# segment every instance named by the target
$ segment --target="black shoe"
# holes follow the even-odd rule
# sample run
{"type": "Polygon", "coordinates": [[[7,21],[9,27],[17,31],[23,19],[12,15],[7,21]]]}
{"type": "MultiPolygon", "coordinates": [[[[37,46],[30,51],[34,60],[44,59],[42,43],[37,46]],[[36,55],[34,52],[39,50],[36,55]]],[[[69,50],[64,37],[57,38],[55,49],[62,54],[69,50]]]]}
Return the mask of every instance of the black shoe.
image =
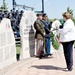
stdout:
{"type": "Polygon", "coordinates": [[[40,54],[39,59],[41,59],[45,56],[43,55],[41,55],[40,54]]]}
{"type": "Polygon", "coordinates": [[[42,59],[43,56],[41,55],[40,54],[39,59],[42,59]]]}
{"type": "Polygon", "coordinates": [[[52,56],[54,54],[49,53],[51,54],[47,54],[48,56],[52,56]]]}
{"type": "Polygon", "coordinates": [[[72,71],[73,69],[73,67],[72,67],[68,69],[68,71],[72,71]]]}
{"type": "Polygon", "coordinates": [[[53,54],[50,54],[51,57],[53,54]]]}
{"type": "Polygon", "coordinates": [[[39,60],[40,59],[48,57],[44,54],[43,54],[39,56],[39,60]]]}
{"type": "Polygon", "coordinates": [[[48,58],[48,55],[46,54],[44,54],[44,58],[48,58]]]}

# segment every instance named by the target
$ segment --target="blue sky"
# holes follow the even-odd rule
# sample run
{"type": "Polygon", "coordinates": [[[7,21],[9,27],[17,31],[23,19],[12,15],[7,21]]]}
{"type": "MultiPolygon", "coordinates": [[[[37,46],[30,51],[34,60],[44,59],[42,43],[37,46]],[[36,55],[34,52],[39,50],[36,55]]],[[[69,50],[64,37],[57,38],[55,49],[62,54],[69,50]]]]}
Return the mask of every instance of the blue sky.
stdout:
{"type": "MultiPolygon", "coordinates": [[[[62,13],[66,11],[67,7],[71,7],[69,8],[73,9],[74,15],[75,17],[75,0],[44,0],[45,2],[45,14],[46,12],[50,19],[51,18],[62,18],[62,13]]],[[[41,4],[42,0],[14,0],[19,4],[24,5],[24,4],[28,6],[34,7],[35,9],[35,11],[39,11],[42,10],[41,4]]],[[[12,9],[12,0],[6,0],[7,5],[8,3],[8,8],[11,9],[12,9]]],[[[2,4],[2,0],[0,0],[0,6],[2,4]]]]}

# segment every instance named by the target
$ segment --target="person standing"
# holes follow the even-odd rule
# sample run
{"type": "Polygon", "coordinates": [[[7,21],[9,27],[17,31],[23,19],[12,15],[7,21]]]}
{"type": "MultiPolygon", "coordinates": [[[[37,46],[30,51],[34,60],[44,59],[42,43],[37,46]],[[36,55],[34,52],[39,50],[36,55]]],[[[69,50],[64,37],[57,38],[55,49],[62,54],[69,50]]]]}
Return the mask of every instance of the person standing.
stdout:
{"type": "Polygon", "coordinates": [[[42,23],[44,24],[44,28],[46,33],[45,38],[45,50],[46,56],[47,56],[51,55],[49,56],[53,55],[50,53],[50,35],[51,23],[49,26],[48,18],[46,14],[43,14],[43,18],[42,23]]]}
{"type": "Polygon", "coordinates": [[[42,22],[41,23],[42,18],[42,14],[37,14],[37,19],[34,24],[34,27],[36,31],[35,36],[35,38],[37,42],[37,49],[36,47],[37,51],[36,55],[37,53],[36,57],[37,55],[40,59],[45,56],[43,55],[44,53],[44,45],[45,33],[44,26],[42,22]]]}
{"type": "Polygon", "coordinates": [[[1,11],[0,12],[0,23],[2,19],[2,15],[3,15],[1,11]]]}
{"type": "Polygon", "coordinates": [[[63,13],[62,15],[65,22],[63,26],[63,28],[59,29],[58,30],[59,34],[60,32],[60,42],[61,42],[63,46],[64,54],[66,62],[67,68],[63,69],[66,71],[72,71],[73,67],[73,45],[75,38],[75,28],[74,23],[71,19],[71,14],[67,12],[63,13]]]}

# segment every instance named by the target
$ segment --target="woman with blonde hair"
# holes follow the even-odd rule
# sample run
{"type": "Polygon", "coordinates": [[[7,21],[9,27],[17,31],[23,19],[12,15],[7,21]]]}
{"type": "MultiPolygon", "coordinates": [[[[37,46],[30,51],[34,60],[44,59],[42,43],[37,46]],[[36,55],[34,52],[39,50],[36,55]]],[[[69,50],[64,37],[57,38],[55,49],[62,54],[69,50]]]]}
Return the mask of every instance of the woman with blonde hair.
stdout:
{"type": "Polygon", "coordinates": [[[71,14],[68,12],[66,12],[62,14],[63,18],[64,22],[65,21],[64,25],[62,29],[58,29],[58,31],[60,34],[60,42],[62,43],[63,47],[64,54],[66,62],[67,68],[63,69],[66,71],[72,71],[73,67],[73,45],[75,38],[75,28],[74,23],[71,19],[71,14]]]}

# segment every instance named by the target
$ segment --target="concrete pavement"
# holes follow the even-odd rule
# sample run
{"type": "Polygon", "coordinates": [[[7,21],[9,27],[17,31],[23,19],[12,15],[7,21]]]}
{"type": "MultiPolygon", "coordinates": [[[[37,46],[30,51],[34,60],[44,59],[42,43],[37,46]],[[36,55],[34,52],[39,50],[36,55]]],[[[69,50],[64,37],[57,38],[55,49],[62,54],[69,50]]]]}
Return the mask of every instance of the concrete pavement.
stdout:
{"type": "MultiPolygon", "coordinates": [[[[61,51],[57,51],[53,53],[53,57],[50,57],[46,59],[43,59],[39,60],[38,58],[32,57],[34,58],[30,58],[27,60],[23,60],[21,64],[21,60],[20,62],[19,60],[20,64],[19,63],[15,69],[15,66],[12,67],[9,71],[10,72],[3,74],[6,75],[75,75],[75,58],[74,60],[74,64],[73,71],[69,72],[62,71],[64,70],[62,69],[66,67],[64,56],[62,52],[61,51]]],[[[74,52],[74,58],[75,56],[75,50],[74,52]]]]}

